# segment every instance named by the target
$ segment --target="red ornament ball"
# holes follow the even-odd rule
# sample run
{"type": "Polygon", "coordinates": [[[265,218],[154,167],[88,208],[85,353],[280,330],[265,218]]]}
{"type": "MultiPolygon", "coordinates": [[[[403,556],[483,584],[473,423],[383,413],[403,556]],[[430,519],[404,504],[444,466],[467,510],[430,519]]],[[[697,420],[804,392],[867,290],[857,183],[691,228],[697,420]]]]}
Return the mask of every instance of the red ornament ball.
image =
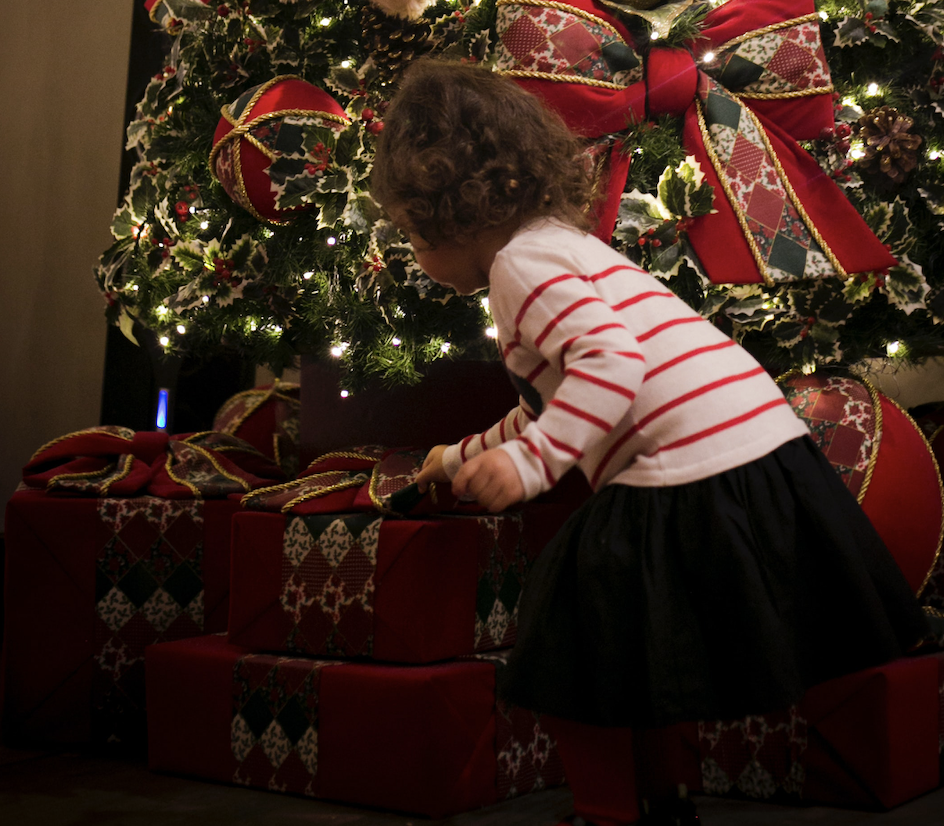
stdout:
{"type": "Polygon", "coordinates": [[[248,90],[233,102],[222,107],[220,120],[214,135],[210,163],[212,172],[233,200],[261,221],[277,224],[289,223],[294,215],[308,208],[279,209],[276,204],[277,191],[267,171],[273,162],[284,155],[285,149],[279,138],[283,122],[288,118],[308,120],[314,124],[340,130],[350,123],[341,106],[325,91],[295,76],[278,76],[264,84],[248,90]]]}
{"type": "Polygon", "coordinates": [[[808,425],[813,438],[860,504],[891,553],[915,593],[925,599],[935,592],[944,593],[944,572],[937,563],[944,525],[944,497],[939,469],[926,438],[909,414],[866,381],[849,377],[817,374],[810,375],[791,374],[780,381],[781,388],[794,410],[808,425]]]}

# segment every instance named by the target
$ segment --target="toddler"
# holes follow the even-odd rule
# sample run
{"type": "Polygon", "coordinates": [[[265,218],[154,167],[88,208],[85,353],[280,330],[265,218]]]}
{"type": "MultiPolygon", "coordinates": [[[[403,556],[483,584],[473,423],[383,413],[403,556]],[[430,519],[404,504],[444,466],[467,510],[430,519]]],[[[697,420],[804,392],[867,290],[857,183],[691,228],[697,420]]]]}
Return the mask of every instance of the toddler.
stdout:
{"type": "Polygon", "coordinates": [[[385,116],[372,178],[372,194],[410,238],[417,260],[431,278],[465,295],[487,289],[501,354],[521,403],[487,431],[431,450],[417,480],[422,490],[437,481],[497,512],[546,491],[577,465],[594,491],[539,557],[526,583],[520,606],[518,642],[499,678],[499,692],[512,703],[543,713],[559,744],[578,816],[598,824],[695,822],[695,814],[660,814],[656,802],[672,789],[672,756],[659,749],[658,729],[680,721],[727,718],[787,708],[815,683],[900,656],[927,633],[927,622],[904,578],[874,529],[766,371],[747,353],[655,279],[591,234],[591,178],[578,141],[540,101],[504,77],[473,65],[423,59],[410,67],[385,116]]]}

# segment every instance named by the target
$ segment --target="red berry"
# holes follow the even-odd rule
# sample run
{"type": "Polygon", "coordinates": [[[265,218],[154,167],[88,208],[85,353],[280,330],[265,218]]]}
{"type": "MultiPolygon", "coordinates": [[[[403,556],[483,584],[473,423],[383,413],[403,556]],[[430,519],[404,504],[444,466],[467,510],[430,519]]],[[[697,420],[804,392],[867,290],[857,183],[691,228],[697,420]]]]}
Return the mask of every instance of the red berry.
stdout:
{"type": "Polygon", "coordinates": [[[371,134],[376,135],[383,131],[384,126],[382,122],[376,121],[372,121],[367,124],[367,129],[371,134]]]}
{"type": "Polygon", "coordinates": [[[217,8],[217,12],[219,16],[224,17],[228,16],[231,10],[224,4],[220,4],[217,8]]]}
{"type": "Polygon", "coordinates": [[[374,110],[370,108],[366,108],[362,110],[361,117],[365,122],[369,122],[373,120],[375,116],[374,110]]]}

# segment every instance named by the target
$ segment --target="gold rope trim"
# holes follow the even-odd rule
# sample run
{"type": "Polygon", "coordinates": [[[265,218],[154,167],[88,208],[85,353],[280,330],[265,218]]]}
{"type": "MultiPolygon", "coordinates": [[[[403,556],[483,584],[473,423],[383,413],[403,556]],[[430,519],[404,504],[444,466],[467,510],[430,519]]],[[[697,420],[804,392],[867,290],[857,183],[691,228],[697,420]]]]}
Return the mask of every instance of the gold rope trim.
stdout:
{"type": "MultiPolygon", "coordinates": [[[[329,459],[342,458],[379,462],[379,460],[371,456],[355,451],[345,451],[335,451],[324,454],[311,461],[308,466],[309,468],[321,462],[329,459]]],[[[341,472],[339,471],[326,471],[329,472],[341,472]]],[[[357,472],[364,472],[362,471],[354,471],[357,472]]]]}
{"type": "Polygon", "coordinates": [[[99,477],[106,477],[111,476],[100,489],[100,496],[106,495],[111,485],[126,478],[130,473],[135,457],[131,454],[124,454],[123,459],[123,465],[119,468],[117,462],[109,464],[103,470],[66,474],[61,474],[51,478],[47,483],[47,489],[58,483],[71,480],[89,480],[99,477]]]}
{"type": "MultiPolygon", "coordinates": [[[[342,482],[301,495],[291,500],[280,509],[282,513],[286,513],[298,504],[335,492],[354,487],[361,487],[367,479],[366,474],[359,473],[354,477],[346,482],[342,482]]],[[[336,473],[336,471],[332,471],[329,473],[336,473]]]]}
{"type": "Polygon", "coordinates": [[[96,428],[90,428],[72,432],[56,438],[48,442],[34,452],[29,461],[31,462],[35,460],[45,451],[54,446],[75,436],[97,434],[114,437],[130,443],[134,440],[133,431],[131,437],[127,437],[115,432],[96,428]]]}
{"type": "Polygon", "coordinates": [[[740,99],[763,100],[770,100],[793,99],[828,94],[832,94],[835,90],[834,84],[830,83],[829,85],[820,87],[813,87],[805,89],[770,93],[759,93],[745,92],[731,93],[733,97],[740,99]]]}
{"type": "Polygon", "coordinates": [[[385,506],[382,499],[377,493],[377,488],[380,482],[381,474],[380,475],[381,462],[377,462],[371,474],[368,491],[371,501],[377,509],[384,515],[397,516],[403,515],[385,506]]]}
{"type": "MultiPolygon", "coordinates": [[[[281,508],[281,512],[287,512],[296,504],[326,495],[330,493],[356,486],[362,486],[367,480],[367,474],[359,470],[354,477],[339,483],[310,491],[294,498],[281,508]]],[[[240,499],[240,507],[246,508],[248,502],[263,495],[289,490],[294,487],[300,487],[306,479],[315,479],[322,476],[348,472],[335,470],[336,471],[327,471],[276,485],[255,489],[240,499]]]]}
{"type": "Polygon", "coordinates": [[[618,91],[625,90],[628,86],[605,81],[588,78],[576,74],[572,75],[524,70],[498,70],[498,74],[508,77],[543,80],[562,83],[573,83],[618,91]]]}
{"type": "Polygon", "coordinates": [[[929,615],[940,619],[944,619],[944,612],[931,606],[922,606],[922,610],[929,615]]]}
{"type": "Polygon", "coordinates": [[[149,11],[149,17],[152,22],[159,25],[160,21],[155,16],[158,10],[163,4],[165,0],[158,0],[154,4],[149,11]]]}
{"type": "Polygon", "coordinates": [[[880,394],[875,386],[863,377],[857,377],[858,381],[865,387],[869,394],[873,411],[873,416],[875,424],[873,438],[873,444],[863,482],[857,497],[858,503],[862,504],[873,476],[876,465],[883,434],[884,421],[880,394]]]}
{"type": "Polygon", "coordinates": [[[819,21],[819,16],[816,12],[810,14],[766,26],[758,29],[752,30],[729,40],[715,50],[717,52],[725,51],[748,40],[764,36],[780,29],[793,27],[809,22],[819,21]]]}
{"type": "Polygon", "coordinates": [[[602,27],[618,38],[621,42],[625,42],[617,29],[606,21],[580,8],[551,0],[497,0],[496,7],[509,5],[538,7],[539,8],[550,8],[577,16],[602,27]]]}

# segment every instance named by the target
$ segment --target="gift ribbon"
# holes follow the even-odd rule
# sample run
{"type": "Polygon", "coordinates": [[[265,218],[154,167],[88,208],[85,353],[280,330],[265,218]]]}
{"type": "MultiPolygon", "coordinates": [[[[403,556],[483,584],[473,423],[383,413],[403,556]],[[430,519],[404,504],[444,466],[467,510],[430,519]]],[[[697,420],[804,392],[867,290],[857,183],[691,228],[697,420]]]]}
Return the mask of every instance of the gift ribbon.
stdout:
{"type": "Polygon", "coordinates": [[[42,489],[53,494],[103,497],[108,496],[131,496],[145,494],[171,499],[192,498],[223,498],[231,494],[243,494],[285,477],[279,467],[249,444],[231,435],[211,431],[186,435],[174,436],[161,432],[137,432],[123,427],[103,426],[70,433],[48,443],[38,450],[23,469],[23,481],[29,487],[42,489]]]}
{"type": "MultiPolygon", "coordinates": [[[[694,219],[689,230],[690,241],[712,283],[776,283],[886,269],[897,263],[836,185],[796,141],[817,138],[824,127],[833,126],[832,87],[812,0],[732,0],[706,14],[701,36],[685,48],[634,45],[626,27],[591,0],[560,3],[543,0],[498,0],[498,69],[547,102],[575,132],[591,140],[616,135],[659,114],[681,117],[685,150],[696,158],[715,192],[714,213],[694,219]]],[[[597,234],[608,241],[615,223],[630,161],[616,137],[607,161],[605,192],[596,210],[597,234]]]]}

